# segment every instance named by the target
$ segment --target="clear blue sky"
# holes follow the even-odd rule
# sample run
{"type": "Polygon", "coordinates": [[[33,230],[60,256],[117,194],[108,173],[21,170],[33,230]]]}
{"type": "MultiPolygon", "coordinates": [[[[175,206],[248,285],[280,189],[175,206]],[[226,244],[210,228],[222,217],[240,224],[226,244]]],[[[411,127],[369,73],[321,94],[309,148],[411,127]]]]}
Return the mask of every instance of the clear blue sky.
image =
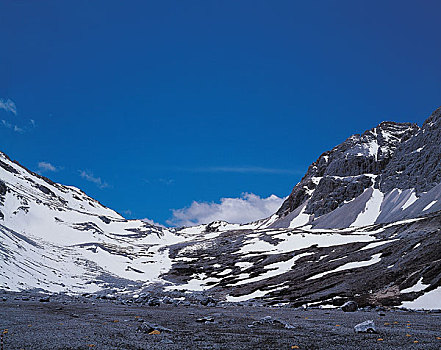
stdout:
{"type": "Polygon", "coordinates": [[[266,197],[271,194],[286,196],[316,157],[353,134],[362,132],[385,120],[421,122],[441,103],[441,33],[439,17],[441,6],[439,1],[86,1],[3,0],[0,4],[0,29],[2,36],[0,59],[0,99],[15,102],[16,112],[0,109],[0,149],[33,170],[39,171],[38,162],[47,162],[56,167],[56,171],[45,170],[44,174],[61,183],[78,186],[103,203],[131,217],[148,217],[163,224],[171,215],[171,209],[188,206],[193,201],[217,201],[222,197],[238,197],[244,191],[266,197]]]}

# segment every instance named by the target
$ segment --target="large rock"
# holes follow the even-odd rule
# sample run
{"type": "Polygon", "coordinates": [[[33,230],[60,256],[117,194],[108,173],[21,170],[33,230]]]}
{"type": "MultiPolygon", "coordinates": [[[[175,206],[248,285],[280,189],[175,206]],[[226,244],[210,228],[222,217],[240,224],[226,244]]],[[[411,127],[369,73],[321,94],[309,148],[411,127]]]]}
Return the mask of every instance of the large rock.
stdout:
{"type": "Polygon", "coordinates": [[[366,321],[356,325],[354,328],[355,332],[358,333],[377,333],[377,332],[374,321],[372,320],[368,320],[366,321]]]}
{"type": "Polygon", "coordinates": [[[357,311],[358,307],[358,304],[354,301],[349,301],[345,303],[344,303],[341,308],[344,312],[353,312],[357,311]]]}

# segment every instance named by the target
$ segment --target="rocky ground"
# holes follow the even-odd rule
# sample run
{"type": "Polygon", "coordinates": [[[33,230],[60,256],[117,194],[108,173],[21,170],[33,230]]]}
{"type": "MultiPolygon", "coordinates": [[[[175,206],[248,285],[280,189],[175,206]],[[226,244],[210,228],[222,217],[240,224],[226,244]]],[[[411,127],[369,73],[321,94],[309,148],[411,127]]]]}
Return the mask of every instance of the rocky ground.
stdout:
{"type": "Polygon", "coordinates": [[[99,299],[94,296],[80,297],[52,296],[48,299],[36,294],[0,294],[0,329],[3,334],[3,350],[23,349],[180,349],[338,349],[441,349],[441,312],[413,312],[405,310],[376,308],[345,312],[339,309],[291,308],[228,304],[218,304],[214,306],[204,306],[200,303],[174,302],[169,304],[162,302],[155,306],[141,303],[127,302],[119,298],[115,300],[99,299]],[[378,333],[355,333],[354,326],[366,320],[373,320],[378,333]]]}

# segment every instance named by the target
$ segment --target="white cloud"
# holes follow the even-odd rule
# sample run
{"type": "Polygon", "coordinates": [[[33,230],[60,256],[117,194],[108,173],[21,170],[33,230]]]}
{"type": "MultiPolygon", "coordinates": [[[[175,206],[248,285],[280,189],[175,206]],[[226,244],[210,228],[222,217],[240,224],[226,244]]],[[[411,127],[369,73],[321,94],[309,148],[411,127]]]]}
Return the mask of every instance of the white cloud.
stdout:
{"type": "Polygon", "coordinates": [[[20,133],[24,133],[31,130],[36,127],[35,120],[31,119],[27,120],[26,118],[25,120],[18,118],[16,118],[17,114],[17,109],[15,104],[12,100],[8,99],[0,99],[0,109],[10,113],[14,114],[14,117],[8,116],[4,117],[7,119],[2,119],[0,125],[3,125],[3,127],[10,129],[15,132],[20,133]]]}
{"type": "Polygon", "coordinates": [[[145,218],[140,221],[142,221],[155,226],[164,227],[163,225],[156,222],[150,219],[146,218],[145,218]]]}
{"type": "Polygon", "coordinates": [[[201,224],[206,224],[218,220],[223,220],[232,223],[246,223],[271,216],[277,211],[283,202],[285,198],[280,198],[274,195],[264,198],[251,193],[243,193],[240,198],[221,198],[220,203],[194,202],[189,207],[173,210],[173,217],[166,223],[173,226],[189,226],[201,224]]]}
{"type": "Polygon", "coordinates": [[[59,168],[51,164],[52,163],[42,161],[38,163],[38,167],[40,171],[48,171],[55,172],[59,170],[59,168]]]}
{"type": "Polygon", "coordinates": [[[80,170],[80,176],[90,182],[94,183],[100,188],[105,188],[109,187],[109,184],[104,181],[99,177],[95,177],[93,173],[89,171],[84,170],[80,170]]]}
{"type": "Polygon", "coordinates": [[[10,112],[14,114],[15,116],[17,113],[17,111],[15,103],[12,100],[8,99],[0,99],[0,109],[2,109],[6,111],[6,112],[10,112]]]}

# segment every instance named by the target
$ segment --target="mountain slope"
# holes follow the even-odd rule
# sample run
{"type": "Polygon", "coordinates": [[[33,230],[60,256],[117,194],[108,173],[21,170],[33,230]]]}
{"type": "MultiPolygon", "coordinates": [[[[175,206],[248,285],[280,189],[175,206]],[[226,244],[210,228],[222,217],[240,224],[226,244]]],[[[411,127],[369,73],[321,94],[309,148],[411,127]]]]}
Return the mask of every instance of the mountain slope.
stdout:
{"type": "Polygon", "coordinates": [[[322,304],[338,305],[349,298],[355,299],[362,305],[419,305],[429,298],[428,308],[439,308],[441,289],[441,253],[439,246],[441,235],[441,148],[441,110],[437,109],[421,128],[412,124],[383,123],[361,135],[355,135],[319,157],[279,210],[269,218],[245,225],[231,224],[219,221],[204,225],[179,229],[157,227],[138,220],[127,220],[74,187],[61,185],[32,172],[0,152],[0,289],[15,290],[38,288],[53,292],[81,293],[108,290],[131,294],[143,291],[158,291],[187,298],[187,292],[208,293],[222,300],[238,302],[256,299],[272,304],[286,303],[292,306],[322,304]]]}
{"type": "Polygon", "coordinates": [[[358,227],[372,224],[389,222],[414,217],[441,210],[440,192],[441,174],[441,108],[435,111],[421,128],[413,124],[403,123],[384,122],[361,135],[354,135],[330,151],[324,153],[309,168],[306,175],[296,186],[276,214],[269,227],[297,227],[307,225],[316,228],[333,228],[358,227]]]}

